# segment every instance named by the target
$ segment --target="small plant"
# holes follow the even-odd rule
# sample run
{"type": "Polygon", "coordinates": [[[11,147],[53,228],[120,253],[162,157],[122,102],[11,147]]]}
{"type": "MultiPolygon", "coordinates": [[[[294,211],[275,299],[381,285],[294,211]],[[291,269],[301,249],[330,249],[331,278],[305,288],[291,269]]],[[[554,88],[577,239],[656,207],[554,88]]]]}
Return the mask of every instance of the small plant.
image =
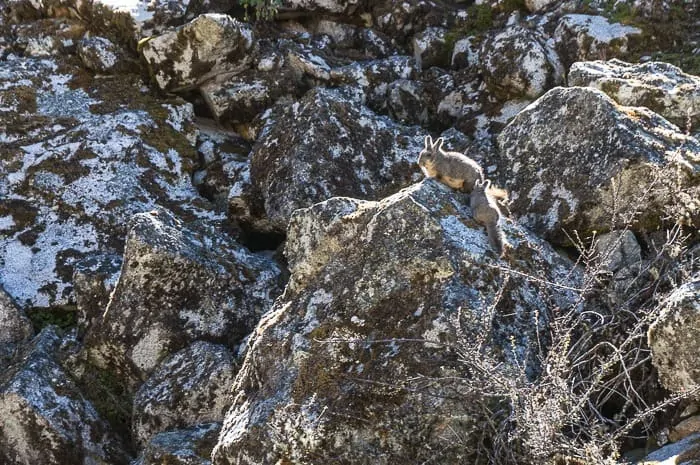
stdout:
{"type": "Polygon", "coordinates": [[[252,7],[255,11],[255,20],[272,20],[277,15],[279,7],[281,6],[281,0],[240,0],[240,4],[244,6],[245,10],[245,19],[249,20],[250,16],[249,12],[252,7]]]}

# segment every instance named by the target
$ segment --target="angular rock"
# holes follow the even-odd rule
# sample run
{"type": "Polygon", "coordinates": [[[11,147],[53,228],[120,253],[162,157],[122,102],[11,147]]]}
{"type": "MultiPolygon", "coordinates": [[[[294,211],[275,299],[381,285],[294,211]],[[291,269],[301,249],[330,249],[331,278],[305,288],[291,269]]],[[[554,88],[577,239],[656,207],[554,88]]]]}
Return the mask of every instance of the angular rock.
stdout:
{"type": "Polygon", "coordinates": [[[423,144],[423,136],[416,128],[399,126],[387,118],[376,115],[357,102],[354,96],[343,90],[314,89],[291,107],[282,107],[276,116],[272,116],[252,150],[251,178],[254,185],[260,191],[268,219],[280,231],[285,231],[291,212],[333,196],[351,196],[365,198],[378,198],[417,180],[419,176],[415,160],[423,144]]]}
{"type": "Polygon", "coordinates": [[[108,73],[116,71],[125,67],[123,53],[119,48],[106,38],[100,37],[91,37],[82,39],[78,44],[77,52],[85,67],[99,73],[108,73]]]}
{"type": "Polygon", "coordinates": [[[0,376],[0,462],[5,464],[88,465],[99,463],[108,463],[117,465],[129,463],[129,457],[123,446],[112,434],[107,424],[99,417],[92,404],[85,400],[70,377],[65,373],[55,358],[62,342],[52,327],[46,327],[18,357],[13,365],[0,376]]]}
{"type": "Polygon", "coordinates": [[[479,54],[483,61],[481,66],[484,81],[491,92],[501,100],[507,100],[520,97],[537,98],[549,89],[563,82],[563,69],[554,52],[532,31],[519,27],[511,27],[503,31],[491,36],[484,41],[479,54]]]}
{"type": "Polygon", "coordinates": [[[595,247],[602,264],[607,269],[612,272],[618,271],[623,268],[628,267],[637,263],[641,260],[641,248],[633,233],[627,229],[623,231],[615,231],[600,235],[595,243],[595,247]]]}
{"type": "Polygon", "coordinates": [[[128,387],[135,385],[139,379],[145,379],[165,357],[200,339],[221,343],[233,348],[251,331],[281,291],[280,270],[271,259],[251,253],[224,234],[211,228],[194,224],[186,226],[163,209],[133,216],[126,242],[122,270],[101,324],[85,337],[88,361],[101,368],[112,368],[128,387]]]}
{"type": "Polygon", "coordinates": [[[453,69],[463,69],[476,70],[480,60],[479,49],[476,38],[472,36],[456,41],[452,52],[450,64],[453,69]]]}
{"type": "Polygon", "coordinates": [[[423,95],[425,91],[423,84],[418,81],[402,79],[390,83],[387,91],[388,101],[388,110],[393,119],[404,124],[427,124],[429,120],[428,111],[423,95]]]}
{"type": "Polygon", "coordinates": [[[233,356],[226,347],[201,341],[197,341],[163,361],[135,394],[133,412],[133,436],[141,445],[147,442],[158,433],[188,427],[203,423],[222,421],[231,401],[229,391],[238,368],[233,356]]]}
{"type": "Polygon", "coordinates": [[[361,2],[358,0],[282,0],[281,5],[285,10],[312,12],[338,13],[351,14],[357,10],[361,6],[361,2]]]}
{"type": "Polygon", "coordinates": [[[542,13],[554,7],[562,1],[560,0],[524,0],[525,5],[528,10],[533,13],[542,13]]]}
{"type": "Polygon", "coordinates": [[[227,15],[219,14],[204,14],[183,26],[149,40],[142,46],[141,53],[148,64],[150,72],[161,89],[168,91],[180,91],[192,89],[216,75],[228,73],[239,73],[250,66],[252,59],[252,53],[255,43],[252,28],[247,24],[241,23],[227,15]]]}
{"type": "Polygon", "coordinates": [[[661,383],[668,389],[675,392],[687,391],[696,388],[700,383],[700,368],[697,362],[697,358],[700,351],[700,275],[695,277],[674,291],[663,304],[662,311],[657,320],[650,327],[648,333],[648,341],[651,352],[653,365],[657,368],[661,383]]]}
{"type": "Polygon", "coordinates": [[[577,62],[572,65],[568,77],[568,85],[573,86],[586,86],[600,89],[621,105],[632,106],[645,106],[683,129],[689,125],[693,128],[700,127],[700,77],[687,74],[675,66],[660,62],[651,62],[640,64],[632,64],[615,59],[609,61],[577,62]]]}
{"type": "Polygon", "coordinates": [[[32,336],[34,332],[30,321],[18,307],[14,303],[0,286],[0,345],[13,344],[25,341],[32,336]]]}
{"type": "Polygon", "coordinates": [[[654,113],[643,108],[621,107],[600,91],[588,88],[554,88],[517,115],[498,137],[500,177],[511,191],[511,210],[523,224],[542,236],[559,243],[567,243],[568,239],[562,230],[578,230],[581,237],[588,237],[593,230],[600,232],[626,227],[630,222],[632,232],[658,229],[667,211],[679,220],[697,224],[700,205],[697,201],[700,182],[700,143],[654,113]]]}
{"type": "Polygon", "coordinates": [[[331,83],[338,86],[347,85],[357,86],[362,90],[364,98],[368,106],[376,111],[387,110],[387,93],[390,83],[400,79],[413,79],[415,74],[415,64],[413,58],[406,56],[393,56],[385,59],[372,60],[365,62],[355,62],[348,65],[335,68],[330,72],[331,83]]]}
{"type": "Polygon", "coordinates": [[[94,254],[83,259],[76,263],[72,279],[75,293],[78,314],[77,322],[79,332],[82,336],[93,327],[99,324],[105,312],[109,299],[121,272],[122,257],[115,254],[94,254]]]}
{"type": "Polygon", "coordinates": [[[562,16],[554,33],[555,46],[564,65],[568,69],[570,65],[577,61],[618,58],[624,58],[628,51],[633,40],[642,34],[641,30],[635,27],[609,22],[606,17],[577,14],[569,14],[562,16]]]}
{"type": "Polygon", "coordinates": [[[148,444],[143,452],[133,465],[162,465],[166,463],[170,465],[211,465],[210,456],[221,427],[221,423],[210,423],[196,426],[191,428],[161,433],[154,436],[148,444]]]}
{"type": "Polygon", "coordinates": [[[448,48],[446,39],[447,31],[445,28],[428,28],[414,36],[411,42],[413,53],[418,69],[428,68],[432,66],[437,66],[445,68],[449,65],[450,54],[451,52],[448,48]]]}
{"type": "Polygon", "coordinates": [[[296,79],[291,70],[287,69],[278,73],[263,73],[257,70],[250,70],[224,80],[213,80],[200,86],[201,94],[216,120],[223,123],[239,124],[250,122],[258,115],[270,107],[281,97],[287,95],[293,96],[297,92],[296,79]]]}
{"type": "Polygon", "coordinates": [[[73,303],[72,284],[73,267],[83,257],[94,252],[121,253],[128,219],[135,213],[147,211],[159,205],[186,219],[215,218],[207,201],[201,197],[190,181],[197,162],[192,106],[178,99],[158,100],[146,93],[138,77],[126,75],[93,79],[89,74],[64,62],[12,58],[0,62],[0,118],[4,124],[0,126],[0,230],[0,282],[20,307],[43,307],[73,303]]]}
{"type": "Polygon", "coordinates": [[[249,342],[246,358],[234,384],[235,399],[213,453],[213,462],[218,465],[238,463],[329,463],[380,464],[413,463],[429,460],[439,463],[470,463],[464,443],[445,438],[445,430],[460,437],[470,426],[469,405],[461,396],[461,382],[440,386],[440,381],[412,384],[411,379],[469,379],[455,354],[458,343],[480,335],[504,358],[516,357],[522,365],[535,370],[536,327],[546,328],[545,301],[551,297],[564,308],[572,304],[573,294],[560,288],[540,289],[524,276],[536,275],[548,280],[576,285],[578,274],[546,244],[505,221],[502,226],[519,259],[509,262],[517,271],[509,274],[489,244],[486,232],[473,220],[462,196],[429,179],[375,203],[338,197],[295,212],[291,219],[285,251],[292,275],[283,297],[277,300],[272,312],[263,319],[249,342]]]}

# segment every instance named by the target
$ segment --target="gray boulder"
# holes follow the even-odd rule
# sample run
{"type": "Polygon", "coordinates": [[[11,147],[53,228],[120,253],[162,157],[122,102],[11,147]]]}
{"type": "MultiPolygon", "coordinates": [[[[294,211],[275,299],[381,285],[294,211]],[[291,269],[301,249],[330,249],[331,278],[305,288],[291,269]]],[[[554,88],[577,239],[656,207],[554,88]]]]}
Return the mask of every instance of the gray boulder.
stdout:
{"type": "Polygon", "coordinates": [[[641,29],[616,23],[610,23],[608,19],[602,16],[575,14],[570,14],[562,16],[554,33],[555,46],[566,68],[577,61],[618,58],[624,58],[629,50],[634,40],[643,34],[641,29]]]}
{"type": "Polygon", "coordinates": [[[650,327],[648,333],[648,341],[651,352],[653,364],[657,368],[660,380],[667,389],[676,392],[681,392],[695,389],[700,383],[700,368],[697,362],[700,346],[700,276],[695,276],[689,281],[682,285],[671,294],[663,304],[662,311],[657,320],[650,327]]]}
{"type": "Polygon", "coordinates": [[[535,99],[552,87],[563,82],[563,70],[555,52],[536,32],[516,26],[489,36],[482,45],[479,55],[482,59],[481,69],[484,81],[491,93],[503,101],[521,97],[535,99]]]}
{"type": "Polygon", "coordinates": [[[208,423],[185,429],[165,432],[156,435],[152,438],[138,458],[132,465],[211,465],[210,456],[221,427],[221,423],[208,423]]]}
{"type": "Polygon", "coordinates": [[[147,381],[139,389],[134,396],[133,419],[133,437],[141,444],[147,443],[154,436],[159,433],[205,423],[222,421],[231,401],[229,391],[238,368],[233,356],[224,346],[198,341],[174,354],[159,364],[147,381]]]}
{"type": "Polygon", "coordinates": [[[414,58],[419,69],[435,66],[447,68],[450,60],[451,52],[448,48],[446,37],[448,31],[443,28],[430,27],[415,35],[412,39],[411,44],[413,51],[414,58]]]}
{"type": "Polygon", "coordinates": [[[141,48],[141,53],[147,63],[151,74],[161,89],[169,91],[180,91],[192,89],[209,79],[220,74],[231,73],[239,73],[250,66],[252,59],[252,53],[255,43],[252,28],[247,24],[241,23],[227,15],[211,13],[202,15],[181,27],[148,40],[141,48]]]}
{"type": "Polygon", "coordinates": [[[609,61],[577,62],[572,65],[568,77],[568,85],[573,86],[586,86],[600,89],[621,105],[632,106],[644,106],[659,114],[682,129],[687,127],[696,128],[700,126],[700,77],[687,74],[675,66],[660,62],[651,62],[640,64],[633,64],[614,59],[609,61]]]}
{"type": "Polygon", "coordinates": [[[400,126],[385,117],[376,115],[358,102],[356,96],[345,90],[315,89],[305,95],[303,99],[291,106],[278,107],[277,112],[271,116],[253,148],[251,164],[251,179],[254,186],[259,190],[267,217],[276,230],[284,231],[293,211],[334,196],[350,196],[372,199],[394,192],[419,178],[416,157],[423,145],[423,136],[417,128],[400,126]]]}
{"type": "Polygon", "coordinates": [[[624,227],[631,222],[632,231],[659,228],[667,211],[678,221],[697,221],[700,205],[697,201],[700,183],[700,143],[654,113],[644,108],[621,107],[600,91],[588,88],[554,88],[517,115],[498,136],[499,156],[499,174],[512,193],[511,210],[525,226],[553,241],[565,244],[568,240],[563,230],[578,230],[582,237],[588,237],[593,230],[601,232],[624,227]],[[683,188],[679,198],[678,182],[683,188]]]}
{"type": "Polygon", "coordinates": [[[508,264],[493,251],[483,228],[475,222],[463,196],[430,179],[377,202],[336,197],[292,214],[285,251],[292,274],[284,295],[259,325],[249,343],[247,354],[232,389],[235,397],[212,457],[215,465],[249,463],[341,463],[372,464],[419,463],[429,459],[439,463],[468,463],[469,448],[452,436],[469,437],[471,401],[462,397],[469,377],[455,355],[460,342],[481,340],[507,362],[518,360],[519,365],[536,371],[537,327],[546,331],[546,301],[551,298],[564,309],[573,303],[573,293],[562,288],[540,289],[527,275],[575,286],[579,278],[571,263],[557,255],[549,246],[506,221],[501,224],[517,258],[508,264]],[[438,379],[456,380],[444,385],[438,379]]]}
{"type": "Polygon", "coordinates": [[[77,47],[77,53],[85,67],[99,73],[105,74],[124,70],[127,65],[125,61],[124,52],[117,46],[108,39],[101,37],[86,37],[79,41],[77,47]]]}
{"type": "Polygon", "coordinates": [[[11,465],[30,465],[34,464],[57,465],[92,465],[98,463],[124,465],[128,463],[129,457],[120,441],[114,437],[108,425],[101,419],[91,403],[84,399],[71,377],[67,375],[56,358],[61,346],[61,339],[53,327],[47,327],[26,347],[18,355],[14,363],[0,375],[0,463],[11,465]]]}
{"type": "Polygon", "coordinates": [[[93,327],[99,324],[103,316],[112,292],[116,285],[121,271],[122,259],[121,255],[96,253],[88,256],[76,263],[72,279],[78,315],[77,322],[79,332],[82,336],[93,327]]]}
{"type": "Polygon", "coordinates": [[[251,253],[224,234],[204,225],[191,224],[187,226],[163,209],[133,216],[126,242],[122,271],[101,322],[86,335],[86,354],[88,362],[102,369],[109,368],[118,373],[123,385],[133,387],[148,376],[164,358],[197,340],[203,339],[235,347],[254,327],[281,291],[280,270],[271,259],[251,253]]]}

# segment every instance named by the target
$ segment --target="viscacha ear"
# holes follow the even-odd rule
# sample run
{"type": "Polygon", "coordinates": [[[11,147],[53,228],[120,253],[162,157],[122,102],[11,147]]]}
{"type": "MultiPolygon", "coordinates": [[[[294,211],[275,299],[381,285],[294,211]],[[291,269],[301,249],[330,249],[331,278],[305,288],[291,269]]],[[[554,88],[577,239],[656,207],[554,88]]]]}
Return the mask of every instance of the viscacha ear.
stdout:
{"type": "Polygon", "coordinates": [[[444,139],[441,137],[437,139],[434,146],[436,150],[442,150],[442,146],[444,142],[444,139]]]}
{"type": "Polygon", "coordinates": [[[429,134],[428,136],[426,136],[424,140],[426,150],[427,149],[431,149],[433,144],[432,142],[432,138],[429,134]]]}

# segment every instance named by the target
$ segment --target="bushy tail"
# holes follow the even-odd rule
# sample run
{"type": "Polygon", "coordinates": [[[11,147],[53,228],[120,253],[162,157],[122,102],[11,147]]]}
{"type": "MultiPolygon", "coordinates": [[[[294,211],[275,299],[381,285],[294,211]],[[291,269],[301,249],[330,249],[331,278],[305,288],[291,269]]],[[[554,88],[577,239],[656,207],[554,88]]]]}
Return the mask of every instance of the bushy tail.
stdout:
{"type": "Polygon", "coordinates": [[[486,228],[489,240],[491,244],[501,257],[507,255],[512,248],[512,246],[507,240],[503,231],[497,223],[491,223],[486,225],[486,228]]]}

